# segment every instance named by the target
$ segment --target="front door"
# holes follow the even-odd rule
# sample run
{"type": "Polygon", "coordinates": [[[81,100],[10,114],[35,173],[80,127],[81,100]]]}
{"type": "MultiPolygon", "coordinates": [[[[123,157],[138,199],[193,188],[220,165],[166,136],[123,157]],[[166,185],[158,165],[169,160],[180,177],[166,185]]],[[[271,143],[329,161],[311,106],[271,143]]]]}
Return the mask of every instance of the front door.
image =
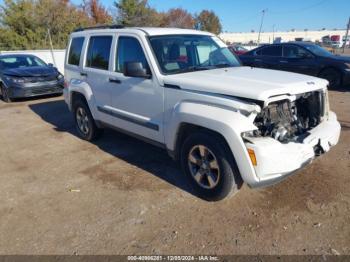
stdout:
{"type": "Polygon", "coordinates": [[[281,60],[281,70],[298,73],[310,75],[316,75],[318,72],[318,64],[314,56],[308,51],[303,48],[300,47],[295,45],[285,45],[283,48],[283,57],[281,60]]]}
{"type": "Polygon", "coordinates": [[[93,99],[96,106],[99,120],[109,123],[111,121],[111,117],[102,110],[101,109],[110,106],[112,102],[111,97],[111,89],[109,79],[113,72],[109,70],[110,66],[111,54],[113,39],[113,34],[109,35],[94,35],[89,38],[88,46],[83,70],[81,73],[81,77],[90,87],[92,91],[92,94],[88,94],[86,98],[89,99],[93,99]]]}
{"type": "Polygon", "coordinates": [[[164,144],[163,129],[162,125],[164,105],[163,100],[164,92],[163,88],[159,85],[150,67],[149,59],[147,58],[142,41],[137,36],[120,34],[118,38],[116,50],[114,57],[115,62],[113,74],[111,80],[111,93],[112,105],[110,109],[110,114],[114,116],[113,125],[133,133],[164,144]],[[141,62],[144,67],[153,76],[150,78],[130,77],[123,75],[125,64],[129,62],[141,62]]]}

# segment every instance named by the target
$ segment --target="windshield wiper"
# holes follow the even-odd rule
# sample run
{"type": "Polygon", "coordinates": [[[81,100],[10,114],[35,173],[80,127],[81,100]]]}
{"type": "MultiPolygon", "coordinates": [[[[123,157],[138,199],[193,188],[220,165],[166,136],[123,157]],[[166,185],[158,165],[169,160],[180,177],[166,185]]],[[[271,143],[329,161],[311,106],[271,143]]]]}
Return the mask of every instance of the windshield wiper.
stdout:
{"type": "Polygon", "coordinates": [[[185,68],[181,69],[178,71],[179,73],[182,72],[180,73],[189,72],[200,71],[209,70],[213,68],[214,67],[208,66],[192,66],[185,68]]]}
{"type": "Polygon", "coordinates": [[[226,63],[221,63],[221,64],[206,66],[192,66],[178,70],[177,72],[180,73],[192,72],[197,71],[212,70],[210,69],[220,68],[233,67],[233,65],[226,63]]]}
{"type": "Polygon", "coordinates": [[[233,65],[226,63],[222,63],[220,64],[214,65],[215,68],[220,68],[233,67],[233,65]]]}

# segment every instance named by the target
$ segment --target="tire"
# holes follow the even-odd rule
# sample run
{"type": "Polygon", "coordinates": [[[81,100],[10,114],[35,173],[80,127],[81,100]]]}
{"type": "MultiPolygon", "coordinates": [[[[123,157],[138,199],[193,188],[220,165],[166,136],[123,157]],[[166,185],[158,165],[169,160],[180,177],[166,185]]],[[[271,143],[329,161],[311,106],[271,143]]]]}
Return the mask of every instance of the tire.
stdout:
{"type": "Polygon", "coordinates": [[[181,167],[184,174],[185,174],[193,188],[199,197],[208,201],[219,201],[238,191],[238,190],[242,184],[242,180],[239,174],[237,166],[227,145],[223,139],[217,135],[210,132],[201,131],[191,135],[186,138],[181,147],[180,158],[181,167]]]}
{"type": "Polygon", "coordinates": [[[8,103],[12,102],[11,99],[8,94],[8,89],[3,86],[1,86],[1,90],[2,98],[4,102],[8,103]]]}
{"type": "Polygon", "coordinates": [[[103,130],[98,128],[96,125],[88,106],[85,101],[84,101],[80,99],[76,101],[75,101],[73,105],[73,112],[76,129],[79,135],[79,137],[87,141],[93,141],[97,139],[101,135],[103,130]]]}
{"type": "Polygon", "coordinates": [[[329,89],[335,89],[341,87],[342,83],[342,73],[337,70],[332,68],[328,68],[321,71],[318,76],[329,81],[329,89]]]}

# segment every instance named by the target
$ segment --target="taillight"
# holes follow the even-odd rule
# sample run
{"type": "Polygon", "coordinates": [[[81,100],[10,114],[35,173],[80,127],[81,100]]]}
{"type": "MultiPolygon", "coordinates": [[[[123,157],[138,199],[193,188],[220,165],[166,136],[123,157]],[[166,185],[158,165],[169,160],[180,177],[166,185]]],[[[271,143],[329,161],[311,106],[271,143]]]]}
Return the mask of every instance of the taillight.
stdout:
{"type": "Polygon", "coordinates": [[[64,88],[68,88],[68,81],[66,80],[64,80],[64,88]]]}

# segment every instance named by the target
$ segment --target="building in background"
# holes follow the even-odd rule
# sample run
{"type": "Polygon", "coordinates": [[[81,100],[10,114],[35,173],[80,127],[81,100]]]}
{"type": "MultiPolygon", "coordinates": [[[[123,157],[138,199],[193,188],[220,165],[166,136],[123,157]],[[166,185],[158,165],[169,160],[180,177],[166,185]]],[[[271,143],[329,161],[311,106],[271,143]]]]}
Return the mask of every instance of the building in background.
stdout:
{"type": "MultiPolygon", "coordinates": [[[[262,32],[260,36],[260,44],[269,43],[273,43],[274,39],[282,42],[297,41],[301,41],[322,42],[322,39],[328,35],[330,39],[333,36],[339,36],[340,39],[344,39],[346,34],[346,30],[327,30],[311,31],[307,30],[301,31],[292,30],[287,32],[286,31],[282,32],[278,31],[274,32],[262,32]]],[[[247,33],[221,33],[220,38],[226,42],[232,43],[251,44],[253,45],[257,43],[258,37],[258,32],[251,32],[247,33]]]]}

